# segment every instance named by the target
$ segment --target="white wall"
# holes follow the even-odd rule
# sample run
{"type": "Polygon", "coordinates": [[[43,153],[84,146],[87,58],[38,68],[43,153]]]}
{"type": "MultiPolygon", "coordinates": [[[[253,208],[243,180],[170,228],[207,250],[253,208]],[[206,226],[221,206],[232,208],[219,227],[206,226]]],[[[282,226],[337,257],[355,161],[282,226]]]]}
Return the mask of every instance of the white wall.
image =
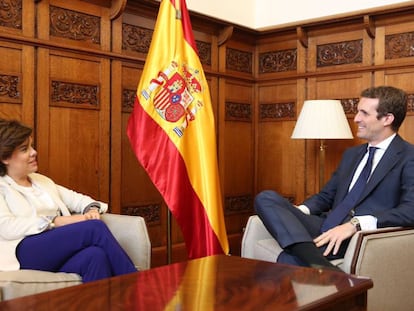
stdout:
{"type": "Polygon", "coordinates": [[[406,2],[414,2],[409,0],[348,0],[338,1],[316,0],[186,0],[187,4],[189,10],[251,28],[256,29],[263,29],[308,20],[351,12],[365,10],[371,8],[384,6],[406,2]]]}
{"type": "Polygon", "coordinates": [[[199,13],[233,23],[251,28],[254,28],[256,23],[255,18],[255,11],[257,10],[256,6],[258,5],[255,3],[262,0],[186,0],[187,7],[190,11],[194,11],[199,13]]]}

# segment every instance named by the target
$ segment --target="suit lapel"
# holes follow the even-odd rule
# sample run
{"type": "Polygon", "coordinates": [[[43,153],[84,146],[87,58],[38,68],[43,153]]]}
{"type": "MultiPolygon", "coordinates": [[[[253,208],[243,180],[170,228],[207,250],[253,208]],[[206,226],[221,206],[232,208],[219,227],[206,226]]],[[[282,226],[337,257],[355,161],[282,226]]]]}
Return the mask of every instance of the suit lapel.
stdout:
{"type": "Polygon", "coordinates": [[[52,184],[49,182],[45,182],[45,179],[39,178],[40,175],[36,174],[30,174],[30,178],[35,182],[37,186],[41,188],[50,195],[52,199],[57,206],[61,212],[63,216],[67,216],[71,214],[70,213],[68,209],[64,204],[56,191],[56,185],[52,184]]]}
{"type": "Polygon", "coordinates": [[[402,139],[397,135],[391,143],[385,152],[383,156],[375,169],[366,186],[363,192],[359,201],[363,200],[383,179],[388,173],[400,160],[401,156],[401,152],[403,148],[402,139]]]}
{"type": "Polygon", "coordinates": [[[353,169],[348,171],[345,176],[344,181],[338,190],[338,198],[341,198],[337,201],[340,202],[346,196],[349,190],[349,187],[351,183],[356,170],[358,166],[365,154],[367,150],[367,144],[364,144],[359,147],[357,151],[353,154],[353,158],[349,160],[350,162],[349,168],[350,167],[354,168],[353,169]]]}

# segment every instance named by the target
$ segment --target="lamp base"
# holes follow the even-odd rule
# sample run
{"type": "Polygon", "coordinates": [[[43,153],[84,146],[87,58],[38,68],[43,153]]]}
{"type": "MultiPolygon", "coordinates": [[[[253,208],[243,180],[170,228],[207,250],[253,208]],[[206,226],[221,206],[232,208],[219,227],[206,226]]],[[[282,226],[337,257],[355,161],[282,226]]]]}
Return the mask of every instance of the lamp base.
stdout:
{"type": "Polygon", "coordinates": [[[326,147],[324,143],[324,139],[320,139],[319,154],[319,191],[322,189],[325,184],[325,151],[326,147]]]}

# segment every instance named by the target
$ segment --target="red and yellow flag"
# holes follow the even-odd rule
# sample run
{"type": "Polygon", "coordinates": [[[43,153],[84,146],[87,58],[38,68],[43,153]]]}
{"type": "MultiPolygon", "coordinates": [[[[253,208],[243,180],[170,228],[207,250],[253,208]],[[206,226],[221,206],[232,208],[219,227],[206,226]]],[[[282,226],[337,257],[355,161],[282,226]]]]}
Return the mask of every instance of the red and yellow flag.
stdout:
{"type": "Polygon", "coordinates": [[[138,159],[163,197],[181,229],[186,243],[189,258],[197,258],[217,254],[228,254],[228,243],[224,220],[218,171],[214,119],[207,82],[199,59],[185,0],[162,0],[150,48],[138,87],[135,105],[128,122],[127,133],[133,149],[138,159]]]}

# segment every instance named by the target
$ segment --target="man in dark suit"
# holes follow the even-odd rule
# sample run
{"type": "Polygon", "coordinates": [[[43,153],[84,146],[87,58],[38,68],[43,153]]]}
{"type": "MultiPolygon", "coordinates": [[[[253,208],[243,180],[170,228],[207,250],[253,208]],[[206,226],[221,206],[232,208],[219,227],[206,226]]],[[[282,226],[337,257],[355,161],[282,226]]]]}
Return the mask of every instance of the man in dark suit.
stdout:
{"type": "Polygon", "coordinates": [[[281,246],[278,262],[312,267],[336,269],[328,260],[343,257],[350,238],[357,231],[392,226],[414,226],[414,146],[403,140],[397,133],[405,117],[407,108],[407,96],[405,92],[394,87],[382,86],[367,89],[362,92],[354,122],[358,125],[357,137],[367,140],[366,144],[353,147],[346,150],[337,169],[322,190],[308,199],[298,206],[293,205],[274,191],[267,190],[258,194],[255,199],[255,207],[258,215],[268,230],[281,246]],[[368,158],[372,159],[372,167],[365,168],[368,158]],[[368,172],[363,182],[361,181],[364,170],[368,172]],[[368,155],[368,149],[372,149],[373,157],[368,155]]]}

